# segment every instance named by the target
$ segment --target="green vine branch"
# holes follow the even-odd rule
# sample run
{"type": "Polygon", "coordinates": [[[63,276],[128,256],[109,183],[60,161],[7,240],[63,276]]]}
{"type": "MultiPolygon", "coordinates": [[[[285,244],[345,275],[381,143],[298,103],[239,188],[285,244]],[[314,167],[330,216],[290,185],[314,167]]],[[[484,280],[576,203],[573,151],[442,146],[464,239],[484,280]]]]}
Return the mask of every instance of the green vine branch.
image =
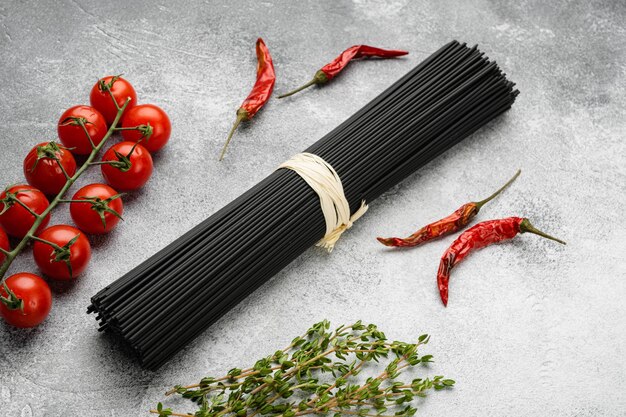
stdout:
{"type": "Polygon", "coordinates": [[[421,335],[415,343],[388,341],[383,333],[373,324],[365,325],[360,321],[348,326],[342,326],[331,332],[328,320],[313,325],[303,336],[296,337],[288,347],[258,361],[249,369],[232,368],[225,376],[218,378],[206,377],[196,384],[184,386],[177,385],[165,395],[177,394],[194,402],[199,409],[194,413],[180,413],[164,407],[162,403],[150,411],[160,417],[174,416],[215,417],[254,417],[258,415],[270,417],[295,417],[309,415],[354,415],[362,417],[412,417],[417,409],[411,404],[415,398],[424,397],[429,390],[442,390],[453,386],[455,382],[442,376],[430,378],[415,378],[408,384],[397,379],[405,369],[429,364],[433,360],[431,355],[418,355],[418,349],[429,342],[429,335],[421,335]],[[363,372],[367,372],[371,364],[386,365],[376,376],[358,376],[363,372]]]}
{"type": "MultiPolygon", "coordinates": [[[[110,95],[115,103],[118,110],[115,118],[99,145],[95,145],[86,128],[84,120],[73,120],[82,127],[92,146],[92,151],[83,164],[71,177],[65,172],[67,180],[63,187],[45,210],[41,214],[37,214],[16,197],[15,202],[25,208],[34,216],[35,220],[32,226],[28,232],[11,251],[3,251],[5,258],[0,267],[0,278],[5,290],[8,294],[8,289],[5,282],[5,277],[6,273],[18,254],[22,252],[25,247],[30,240],[36,239],[35,234],[42,222],[55,207],[64,201],[63,196],[78,179],[92,164],[95,158],[100,151],[114,132],[126,108],[130,101],[129,97],[122,106],[118,105],[112,94],[110,95]]],[[[57,163],[63,168],[57,158],[57,163]]],[[[111,94],[109,85],[107,89],[111,94]]]]}

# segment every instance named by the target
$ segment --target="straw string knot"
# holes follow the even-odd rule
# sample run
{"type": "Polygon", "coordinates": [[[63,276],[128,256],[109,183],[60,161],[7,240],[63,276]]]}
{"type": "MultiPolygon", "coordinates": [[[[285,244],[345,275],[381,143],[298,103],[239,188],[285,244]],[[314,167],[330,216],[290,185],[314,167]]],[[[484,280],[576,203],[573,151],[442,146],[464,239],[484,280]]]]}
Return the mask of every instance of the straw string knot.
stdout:
{"type": "Polygon", "coordinates": [[[316,192],[320,200],[320,204],[326,223],[326,231],[324,236],[316,245],[324,248],[331,253],[336,243],[344,232],[352,227],[355,221],[364,215],[368,208],[367,203],[363,200],[359,209],[351,216],[349,204],[345,196],[341,180],[332,166],[318,156],[310,153],[299,153],[277,167],[293,170],[316,192]]]}

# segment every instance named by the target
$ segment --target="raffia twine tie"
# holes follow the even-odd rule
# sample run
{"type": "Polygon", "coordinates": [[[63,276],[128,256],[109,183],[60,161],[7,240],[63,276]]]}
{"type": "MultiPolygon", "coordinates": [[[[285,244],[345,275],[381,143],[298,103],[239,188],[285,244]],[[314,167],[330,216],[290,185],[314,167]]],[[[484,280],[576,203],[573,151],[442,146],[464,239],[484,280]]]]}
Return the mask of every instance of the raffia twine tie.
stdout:
{"type": "Polygon", "coordinates": [[[331,253],[340,236],[348,229],[367,211],[368,207],[364,199],[360,207],[354,214],[350,215],[350,208],[345,196],[341,180],[332,166],[318,156],[310,153],[299,153],[280,165],[278,168],[286,168],[294,171],[305,180],[308,185],[316,192],[320,200],[320,204],[326,223],[326,232],[324,236],[315,246],[323,247],[331,253]]]}

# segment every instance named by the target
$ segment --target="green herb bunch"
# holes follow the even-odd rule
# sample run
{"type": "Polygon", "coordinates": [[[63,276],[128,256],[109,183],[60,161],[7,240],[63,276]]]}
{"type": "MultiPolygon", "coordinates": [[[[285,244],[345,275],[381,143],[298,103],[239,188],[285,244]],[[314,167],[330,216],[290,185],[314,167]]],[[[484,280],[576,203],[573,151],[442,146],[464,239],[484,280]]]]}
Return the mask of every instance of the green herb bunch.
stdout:
{"type": "Polygon", "coordinates": [[[397,380],[404,369],[432,362],[432,355],[418,355],[418,348],[429,341],[429,335],[421,335],[415,343],[389,342],[382,331],[372,324],[367,325],[359,321],[349,326],[343,325],[331,332],[329,322],[325,320],[314,325],[303,335],[295,338],[288,347],[256,362],[252,368],[244,369],[234,368],[221,378],[205,377],[197,384],[186,386],[176,386],[165,395],[178,394],[195,402],[199,408],[194,414],[183,414],[174,412],[160,403],[152,412],[162,417],[170,416],[221,417],[253,417],[258,416],[281,417],[294,417],[314,414],[338,417],[342,415],[369,416],[387,416],[410,417],[417,411],[411,404],[416,397],[425,397],[428,390],[442,390],[453,386],[455,381],[439,376],[431,378],[415,378],[409,384],[397,380]],[[370,362],[378,370],[371,376],[358,376],[370,362]]]}

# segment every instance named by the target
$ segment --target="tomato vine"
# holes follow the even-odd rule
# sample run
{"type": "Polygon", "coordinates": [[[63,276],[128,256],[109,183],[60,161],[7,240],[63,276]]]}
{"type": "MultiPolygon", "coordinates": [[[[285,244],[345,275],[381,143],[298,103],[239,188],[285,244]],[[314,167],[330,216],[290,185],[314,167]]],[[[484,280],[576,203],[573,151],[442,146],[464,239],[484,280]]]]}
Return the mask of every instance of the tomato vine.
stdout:
{"type": "MultiPolygon", "coordinates": [[[[5,277],[6,273],[15,259],[23,250],[29,241],[37,239],[35,235],[44,220],[54,208],[65,201],[63,197],[70,188],[78,179],[90,166],[95,165],[94,160],[113,133],[119,130],[117,127],[126,108],[132,100],[132,97],[128,97],[121,105],[116,101],[114,96],[110,94],[112,100],[115,106],[116,114],[105,135],[99,143],[95,144],[86,128],[84,130],[92,149],[82,166],[72,175],[66,174],[66,180],[65,184],[52,200],[47,208],[41,213],[31,212],[35,220],[27,233],[12,250],[6,250],[0,247],[0,252],[4,255],[4,259],[0,266],[0,277],[2,285],[7,293],[12,294],[7,286],[5,277]]],[[[103,88],[110,90],[110,84],[106,84],[103,88]]],[[[78,122],[84,128],[84,124],[79,121],[78,122]]],[[[56,161],[60,166],[60,161],[56,161]]]]}

